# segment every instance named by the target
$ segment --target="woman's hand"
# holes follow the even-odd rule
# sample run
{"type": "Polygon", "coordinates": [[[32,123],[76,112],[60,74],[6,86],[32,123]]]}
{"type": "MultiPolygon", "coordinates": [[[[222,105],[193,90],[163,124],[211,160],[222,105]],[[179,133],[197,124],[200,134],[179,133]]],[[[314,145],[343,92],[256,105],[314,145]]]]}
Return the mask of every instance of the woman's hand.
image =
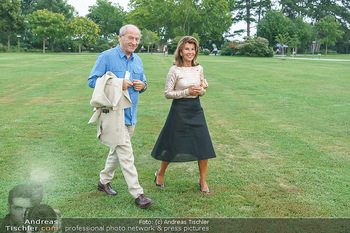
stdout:
{"type": "Polygon", "coordinates": [[[201,93],[201,89],[202,90],[200,86],[193,86],[189,88],[189,94],[193,96],[197,96],[201,93]]]}

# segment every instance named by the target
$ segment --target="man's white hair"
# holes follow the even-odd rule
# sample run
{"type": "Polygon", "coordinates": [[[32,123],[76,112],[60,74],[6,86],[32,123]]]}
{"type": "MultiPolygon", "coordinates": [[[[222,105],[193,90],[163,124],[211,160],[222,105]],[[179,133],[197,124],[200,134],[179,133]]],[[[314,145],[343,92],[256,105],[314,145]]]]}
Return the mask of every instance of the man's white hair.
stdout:
{"type": "Polygon", "coordinates": [[[132,24],[127,24],[120,28],[119,33],[119,35],[124,36],[126,34],[129,27],[135,27],[139,32],[139,33],[141,37],[141,32],[139,28],[136,26],[132,24]]]}

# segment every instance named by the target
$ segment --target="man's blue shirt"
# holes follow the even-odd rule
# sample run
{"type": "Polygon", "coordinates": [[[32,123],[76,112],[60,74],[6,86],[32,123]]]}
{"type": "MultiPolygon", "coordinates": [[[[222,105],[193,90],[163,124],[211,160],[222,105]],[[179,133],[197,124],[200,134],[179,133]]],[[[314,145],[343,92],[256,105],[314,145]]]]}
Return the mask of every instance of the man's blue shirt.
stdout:
{"type": "MultiPolygon", "coordinates": [[[[113,73],[119,78],[124,79],[126,71],[130,71],[130,81],[139,80],[143,82],[147,85],[142,62],[138,55],[132,53],[129,60],[118,44],[118,46],[103,52],[97,56],[96,62],[92,70],[88,79],[88,83],[89,87],[94,88],[97,78],[102,77],[107,71],[111,71],[113,73]]],[[[139,91],[135,91],[133,87],[129,87],[128,90],[132,104],[130,108],[125,109],[125,125],[135,125],[137,121],[137,106],[139,99],[139,91]]]]}

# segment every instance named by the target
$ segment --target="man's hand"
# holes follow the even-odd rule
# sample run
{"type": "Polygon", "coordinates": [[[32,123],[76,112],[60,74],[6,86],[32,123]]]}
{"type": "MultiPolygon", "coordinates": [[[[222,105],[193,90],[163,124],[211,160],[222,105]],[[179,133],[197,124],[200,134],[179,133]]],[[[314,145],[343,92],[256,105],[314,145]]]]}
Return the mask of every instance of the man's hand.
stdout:
{"type": "Polygon", "coordinates": [[[138,80],[134,80],[133,84],[134,90],[139,91],[145,90],[144,89],[146,86],[147,85],[143,82],[138,80]]]}
{"type": "Polygon", "coordinates": [[[126,79],[123,79],[123,90],[125,90],[129,87],[133,86],[133,84],[130,80],[126,79]]]}

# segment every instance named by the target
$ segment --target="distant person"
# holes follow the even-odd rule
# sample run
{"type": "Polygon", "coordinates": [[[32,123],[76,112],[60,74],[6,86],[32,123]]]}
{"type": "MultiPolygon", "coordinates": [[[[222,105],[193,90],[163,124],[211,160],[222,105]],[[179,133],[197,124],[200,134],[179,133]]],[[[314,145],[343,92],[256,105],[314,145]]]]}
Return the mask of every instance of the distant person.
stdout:
{"type": "Polygon", "coordinates": [[[155,202],[144,195],[143,188],[139,185],[138,174],[134,162],[134,158],[131,141],[137,120],[137,107],[140,93],[146,92],[147,84],[142,62],[138,55],[134,53],[139,44],[141,35],[139,28],[134,25],[125,25],[120,29],[119,38],[120,42],[117,47],[103,52],[99,55],[88,79],[88,84],[91,88],[95,88],[98,78],[101,82],[101,77],[110,71],[117,77],[117,81],[121,81],[121,88],[115,91],[127,91],[128,97],[131,101],[131,107],[124,109],[124,120],[120,128],[116,119],[112,119],[110,116],[118,116],[113,108],[103,110],[100,117],[101,128],[99,128],[104,136],[111,141],[117,141],[110,148],[105,167],[100,173],[100,179],[97,189],[111,195],[117,195],[116,191],[112,189],[110,183],[114,176],[116,169],[119,163],[128,187],[129,193],[134,197],[136,205],[141,208],[146,208],[155,202]],[[105,117],[109,116],[109,120],[104,122],[101,120],[101,116],[105,117]],[[126,139],[121,142],[117,140],[122,137],[126,139]],[[110,130],[112,126],[116,129],[114,131],[110,130]]]}
{"type": "Polygon", "coordinates": [[[168,49],[167,45],[164,45],[163,50],[163,56],[168,56],[168,49]]]}
{"type": "Polygon", "coordinates": [[[200,176],[199,182],[200,191],[206,193],[210,193],[206,180],[208,159],[216,157],[202,108],[200,102],[199,96],[203,96],[206,92],[207,84],[203,74],[203,68],[196,60],[198,53],[198,42],[194,37],[186,36],[179,41],[175,54],[175,62],[168,72],[165,88],[165,97],[168,99],[173,99],[171,107],[166,121],[151,154],[156,159],[161,161],[160,169],[155,172],[155,182],[157,187],[164,187],[164,177],[166,169],[170,162],[177,162],[198,161],[200,176]]]}
{"type": "Polygon", "coordinates": [[[216,57],[218,50],[216,46],[213,50],[213,51],[216,57]]]}

